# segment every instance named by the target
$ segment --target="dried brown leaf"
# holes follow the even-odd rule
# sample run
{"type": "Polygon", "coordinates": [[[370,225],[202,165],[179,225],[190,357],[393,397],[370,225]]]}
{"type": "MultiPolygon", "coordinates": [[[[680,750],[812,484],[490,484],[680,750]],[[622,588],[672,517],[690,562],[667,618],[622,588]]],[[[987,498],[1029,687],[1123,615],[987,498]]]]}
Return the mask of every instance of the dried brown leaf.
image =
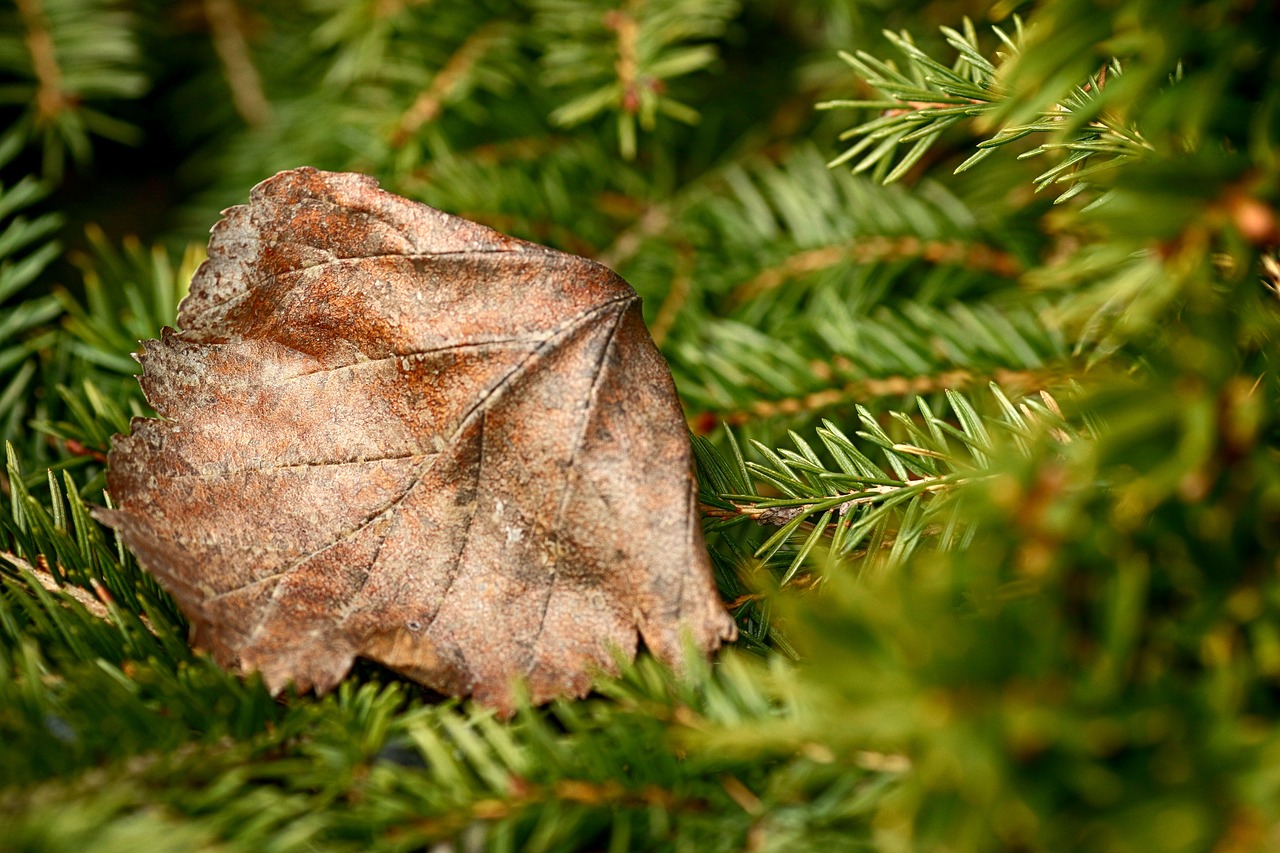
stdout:
{"type": "Polygon", "coordinates": [[[178,313],[179,327],[144,345],[142,387],[161,419],[138,419],[110,452],[108,486],[117,508],[98,513],[175,597],[193,624],[193,641],[226,666],[261,671],[269,687],[328,690],[344,677],[357,654],[382,663],[436,689],[510,709],[512,680],[524,678],[535,701],[587,692],[592,669],[614,670],[612,648],[633,656],[639,638],[662,659],[678,664],[685,636],[706,654],[736,632],[715,591],[696,511],[690,446],[670,373],[643,326],[636,293],[613,272],[591,261],[533,245],[385,192],[365,176],[297,169],[261,183],[213,229],[208,255],[178,313]]]}

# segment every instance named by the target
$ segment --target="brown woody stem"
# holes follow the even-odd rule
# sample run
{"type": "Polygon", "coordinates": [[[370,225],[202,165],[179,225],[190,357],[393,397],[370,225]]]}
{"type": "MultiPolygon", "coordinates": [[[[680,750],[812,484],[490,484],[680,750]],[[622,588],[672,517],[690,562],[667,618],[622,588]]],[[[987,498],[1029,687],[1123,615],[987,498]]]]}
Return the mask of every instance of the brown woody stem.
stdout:
{"type": "Polygon", "coordinates": [[[678,248],[677,263],[669,290],[660,306],[650,331],[654,341],[658,346],[662,345],[675,321],[688,298],[691,288],[694,256],[691,247],[683,245],[678,248]]]}
{"type": "MultiPolygon", "coordinates": [[[[0,551],[0,559],[27,574],[45,589],[51,592],[65,594],[78,602],[94,617],[107,621],[112,619],[110,609],[114,601],[108,590],[96,579],[90,579],[93,594],[78,586],[62,583],[55,577],[43,555],[37,556],[37,565],[33,565],[15,554],[5,551],[0,551]]],[[[150,623],[144,615],[138,613],[138,618],[147,629],[154,632],[150,623]]]]}
{"type": "Polygon", "coordinates": [[[847,261],[863,264],[896,259],[919,258],[935,264],[948,264],[1013,278],[1021,272],[1021,266],[1013,256],[985,245],[953,241],[926,241],[913,237],[880,237],[862,239],[843,245],[808,250],[791,256],[778,266],[763,271],[752,279],[738,286],[731,295],[731,302],[740,304],[778,287],[794,277],[828,268],[847,261]]]}
{"type": "Polygon", "coordinates": [[[232,0],[204,0],[204,10],[213,35],[213,46],[223,66],[236,110],[248,125],[255,127],[266,124],[271,118],[271,108],[263,90],[259,74],[253,64],[239,11],[232,0]]]}
{"type": "Polygon", "coordinates": [[[15,0],[26,32],[24,41],[32,60],[32,70],[37,82],[36,105],[37,123],[43,126],[50,124],[69,102],[62,89],[63,80],[47,18],[39,0],[15,0]]]}
{"type": "Polygon", "coordinates": [[[905,397],[911,395],[923,395],[971,386],[982,380],[993,380],[999,385],[1017,388],[1033,388],[1045,386],[1053,376],[1045,371],[1000,369],[988,375],[965,370],[954,370],[932,375],[904,376],[859,379],[837,387],[825,389],[801,396],[759,401],[742,410],[716,412],[712,411],[693,415],[689,420],[692,429],[699,434],[710,433],[720,422],[730,426],[739,426],[755,419],[804,414],[851,402],[883,397],[905,397]]]}
{"type": "Polygon", "coordinates": [[[640,4],[634,0],[630,0],[623,9],[609,12],[606,17],[606,25],[615,30],[617,37],[618,56],[615,62],[615,69],[623,99],[623,107],[629,112],[637,112],[639,102],[635,102],[638,73],[637,46],[639,27],[634,15],[634,9],[640,4]]]}
{"type": "Polygon", "coordinates": [[[423,126],[435,120],[442,112],[444,103],[453,93],[496,36],[496,23],[489,23],[480,27],[464,41],[435,75],[427,88],[402,115],[399,124],[390,139],[391,146],[400,147],[407,143],[423,126]]]}

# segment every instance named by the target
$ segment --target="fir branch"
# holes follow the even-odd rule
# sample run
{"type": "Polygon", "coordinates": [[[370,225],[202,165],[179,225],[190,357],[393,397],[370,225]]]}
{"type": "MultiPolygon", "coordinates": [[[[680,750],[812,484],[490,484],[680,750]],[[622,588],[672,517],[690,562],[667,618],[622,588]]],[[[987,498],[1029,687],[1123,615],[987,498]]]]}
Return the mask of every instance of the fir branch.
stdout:
{"type": "Polygon", "coordinates": [[[984,245],[958,241],[924,241],[912,236],[895,238],[874,236],[853,241],[845,246],[829,246],[800,252],[787,258],[779,265],[765,269],[748,281],[736,287],[730,296],[731,302],[746,302],[797,277],[849,262],[862,265],[907,259],[922,259],[931,263],[953,265],[980,272],[987,272],[1006,277],[1017,277],[1022,266],[1011,254],[984,245]]]}
{"type": "Polygon", "coordinates": [[[232,0],[203,0],[204,11],[213,36],[213,45],[222,64],[236,110],[249,126],[256,127],[268,123],[272,116],[271,107],[263,89],[261,80],[253,61],[244,30],[241,12],[232,0]]]}
{"type": "MultiPolygon", "coordinates": [[[[88,582],[92,593],[80,587],[67,584],[59,580],[49,569],[47,559],[43,554],[38,554],[34,565],[12,553],[0,551],[0,559],[26,575],[33,581],[51,593],[67,596],[79,604],[89,614],[98,619],[106,621],[119,617],[111,611],[118,606],[105,585],[96,578],[91,577],[88,582]]],[[[155,630],[145,614],[140,614],[138,618],[142,625],[154,634],[155,630]]]]}
{"type": "MultiPolygon", "coordinates": [[[[946,130],[960,122],[981,121],[1005,115],[1013,96],[1000,85],[1000,68],[982,55],[972,23],[966,18],[962,31],[941,27],[946,40],[959,53],[954,65],[948,68],[917,47],[906,34],[883,33],[909,59],[910,77],[863,51],[841,56],[869,85],[887,97],[882,100],[831,100],[818,105],[820,109],[879,109],[879,116],[846,131],[841,138],[858,140],[830,163],[834,167],[857,159],[852,172],[873,171],[885,183],[897,182],[913,168],[946,130]],[[894,150],[903,143],[915,143],[894,165],[894,150]]],[[[1090,186],[1084,178],[1146,156],[1153,150],[1136,128],[1101,111],[1109,69],[1113,79],[1123,73],[1119,60],[1115,60],[1065,94],[1057,104],[1031,121],[1006,122],[954,171],[960,173],[972,168],[1002,146],[1035,134],[1052,134],[1052,139],[1018,155],[1021,159],[1054,152],[1065,156],[1034,179],[1037,192],[1053,185],[1066,185],[1055,203],[1065,202],[1090,186]]],[[[1011,55],[1002,57],[1005,62],[1019,54],[1023,38],[1021,21],[1015,17],[1016,37],[993,28],[1011,55]]]]}
{"type": "Polygon", "coordinates": [[[650,332],[655,344],[661,347],[675,322],[690,296],[693,265],[693,252],[689,247],[683,246],[678,249],[679,261],[669,289],[661,304],[653,322],[650,326],[650,332]]]}
{"type": "Polygon", "coordinates": [[[600,263],[610,267],[620,267],[633,258],[635,254],[641,250],[646,241],[663,234],[672,222],[672,206],[668,200],[646,205],[634,218],[632,224],[618,233],[612,242],[595,256],[600,263]]]}
{"type": "Polygon", "coordinates": [[[502,34],[505,29],[505,22],[491,21],[481,26],[465,40],[432,78],[430,84],[401,116],[398,125],[389,138],[391,147],[400,148],[425,125],[435,120],[442,110],[446,101],[454,96],[471,69],[502,34]]]}
{"type": "MultiPolygon", "coordinates": [[[[635,17],[635,10],[642,4],[636,0],[627,0],[622,9],[608,11],[604,18],[604,25],[617,33],[617,57],[614,67],[622,94],[623,110],[633,113],[639,109],[640,94],[637,88],[638,71],[637,42],[639,34],[639,26],[635,17]]],[[[624,147],[624,156],[634,156],[634,140],[629,155],[624,147]]]]}
{"type": "Polygon", "coordinates": [[[1027,456],[1040,434],[1066,444],[1073,437],[1055,400],[1046,392],[1015,407],[994,383],[990,387],[1001,414],[991,422],[1001,433],[994,436],[967,398],[950,390],[946,396],[958,427],[935,416],[923,398],[916,398],[923,426],[902,412],[892,412],[886,420],[895,425],[900,435],[893,439],[867,409],[858,406],[859,438],[888,461],[888,470],[877,464],[831,421],[815,431],[833,465],[822,460],[799,434],[790,434],[796,449],[771,449],[756,440],[751,443],[765,462],[744,461],[730,436],[736,465],[704,442],[697,443],[703,511],[717,531],[745,521],[780,529],[754,544],[754,557],[767,563],[781,554],[780,584],[792,584],[819,544],[825,560],[837,564],[852,560],[899,566],[925,540],[936,539],[945,550],[966,538],[956,496],[991,476],[997,444],[1027,456]],[[952,440],[960,442],[960,453],[949,445],[952,440]],[[757,488],[745,488],[753,480],[763,485],[757,488]]]}
{"type": "Polygon", "coordinates": [[[79,587],[65,586],[49,571],[47,561],[42,554],[37,556],[37,565],[33,565],[12,553],[0,551],[0,560],[23,572],[47,591],[60,594],[64,593],[81,605],[91,615],[104,620],[109,618],[107,603],[109,596],[100,585],[94,586],[92,595],[79,587]]]}
{"type": "Polygon", "coordinates": [[[617,217],[598,204],[581,204],[581,198],[624,197],[641,189],[644,180],[634,167],[615,160],[595,142],[580,138],[554,136],[536,146],[514,142],[509,146],[488,146],[475,151],[461,151],[445,160],[436,161],[420,174],[415,174],[407,189],[416,198],[515,235],[561,247],[578,254],[593,256],[616,235],[617,217]]]}
{"type": "Polygon", "coordinates": [[[52,123],[68,101],[63,91],[62,72],[57,59],[53,40],[49,28],[49,23],[39,0],[15,0],[25,31],[25,42],[31,57],[32,69],[37,81],[36,106],[37,125],[42,127],[52,123]]]}
{"type": "Polygon", "coordinates": [[[738,321],[703,321],[697,337],[686,338],[671,347],[673,363],[696,430],[704,430],[723,418],[736,425],[761,418],[810,415],[858,399],[870,401],[930,393],[992,379],[1023,391],[1055,386],[1066,380],[1080,354],[1073,356],[1047,316],[1052,310],[1044,305],[1011,307],[998,300],[987,303],[954,303],[933,308],[910,302],[900,312],[880,307],[867,317],[830,296],[822,296],[770,336],[738,321]]]}
{"type": "Polygon", "coordinates": [[[84,304],[64,287],[54,292],[65,312],[63,327],[69,337],[68,346],[78,357],[107,370],[131,377],[139,366],[133,356],[142,340],[158,337],[162,328],[175,322],[178,304],[185,295],[189,280],[204,257],[203,246],[190,246],[180,258],[163,246],[145,246],[135,238],[125,238],[119,248],[109,241],[100,227],[93,225],[86,229],[88,252],[77,253],[72,259],[82,272],[84,304]]]}
{"type": "MultiPolygon", "coordinates": [[[[692,429],[699,434],[708,434],[719,426],[740,427],[755,420],[803,416],[815,416],[824,411],[862,401],[881,399],[904,399],[916,396],[932,396],[949,389],[965,390],[991,382],[1014,391],[1024,393],[1060,384],[1067,373],[1060,369],[1043,371],[998,369],[990,373],[978,374],[963,370],[953,370],[934,375],[892,376],[849,381],[837,388],[828,388],[801,396],[754,402],[747,410],[705,411],[692,414],[689,419],[692,429]]],[[[830,378],[830,369],[824,362],[815,362],[813,371],[818,378],[830,378]]]]}
{"type": "Polygon", "coordinates": [[[37,291],[41,275],[60,253],[61,247],[55,236],[63,221],[57,213],[47,212],[28,220],[21,212],[40,202],[48,192],[48,187],[31,175],[8,187],[0,184],[0,304],[0,441],[19,440],[24,420],[41,408],[33,403],[31,390],[40,379],[42,353],[46,353],[55,340],[47,325],[62,312],[55,298],[37,291]]]}
{"type": "Polygon", "coordinates": [[[137,128],[100,108],[118,101],[137,98],[145,91],[148,81],[141,71],[132,15],[106,0],[19,0],[14,15],[0,12],[5,24],[0,29],[0,53],[5,71],[25,80],[6,86],[3,101],[28,104],[25,113],[13,120],[0,136],[0,162],[35,139],[42,143],[46,177],[60,178],[68,155],[78,164],[88,163],[92,151],[91,134],[129,144],[138,141],[137,128]],[[86,19],[96,21],[97,27],[85,28],[86,19]]]}
{"type": "Polygon", "coordinates": [[[717,56],[712,40],[723,32],[727,20],[738,10],[735,0],[695,0],[694,4],[660,0],[627,0],[620,8],[595,0],[536,0],[534,22],[543,46],[543,78],[550,87],[570,90],[570,99],[551,112],[551,122],[569,128],[608,112],[616,117],[617,144],[624,160],[636,157],[638,129],[653,131],[659,114],[689,125],[698,121],[698,112],[669,93],[670,81],[708,68],[717,56]]]}

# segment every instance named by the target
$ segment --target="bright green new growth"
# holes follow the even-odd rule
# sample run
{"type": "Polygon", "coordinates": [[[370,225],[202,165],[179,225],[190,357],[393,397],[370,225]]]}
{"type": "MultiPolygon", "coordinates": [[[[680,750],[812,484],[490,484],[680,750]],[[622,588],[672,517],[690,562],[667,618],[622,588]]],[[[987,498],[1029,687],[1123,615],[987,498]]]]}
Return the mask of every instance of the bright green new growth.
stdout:
{"type": "MultiPolygon", "coordinates": [[[[861,124],[841,135],[842,139],[861,138],[830,164],[842,165],[863,154],[854,167],[855,174],[871,169],[887,184],[905,176],[949,127],[976,117],[994,117],[997,121],[1008,108],[1009,97],[1000,92],[998,67],[981,54],[973,23],[966,18],[962,32],[942,27],[947,43],[960,54],[951,68],[939,63],[913,44],[908,34],[883,34],[909,59],[911,78],[863,51],[856,56],[841,52],[841,57],[888,100],[835,100],[818,104],[819,109],[876,107],[885,111],[879,119],[861,124]],[[910,142],[915,143],[894,165],[891,155],[897,145],[910,142]]],[[[1036,191],[1064,182],[1069,186],[1054,202],[1062,203],[1088,188],[1083,178],[1092,172],[1113,168],[1152,150],[1138,132],[1105,113],[1107,76],[1113,84],[1122,72],[1122,64],[1113,58],[1067,96],[1029,122],[1004,122],[992,137],[977,144],[977,151],[954,169],[958,175],[990,156],[997,147],[1037,134],[1051,134],[1056,138],[1018,154],[1021,159],[1058,151],[1067,155],[1035,178],[1036,191]]],[[[1015,17],[1016,39],[999,27],[992,28],[1010,55],[1017,56],[1023,36],[1022,20],[1015,17]]]]}
{"type": "Polygon", "coordinates": [[[7,448],[0,509],[0,850],[240,850],[1265,851],[1280,845],[1280,390],[1273,361],[1280,321],[1280,75],[1270,3],[1059,0],[965,4],[860,0],[521,0],[279,3],[16,0],[0,25],[0,431],[7,448]],[[217,212],[276,170],[302,165],[373,173],[387,189],[613,266],[645,297],[645,318],[674,371],[695,437],[702,509],[719,587],[742,632],[739,646],[677,678],[645,657],[586,701],[525,709],[507,723],[362,664],[333,696],[270,698],[258,680],[225,673],[189,649],[181,613],[87,510],[102,502],[109,437],[146,414],[130,353],[173,319],[217,212]]]}

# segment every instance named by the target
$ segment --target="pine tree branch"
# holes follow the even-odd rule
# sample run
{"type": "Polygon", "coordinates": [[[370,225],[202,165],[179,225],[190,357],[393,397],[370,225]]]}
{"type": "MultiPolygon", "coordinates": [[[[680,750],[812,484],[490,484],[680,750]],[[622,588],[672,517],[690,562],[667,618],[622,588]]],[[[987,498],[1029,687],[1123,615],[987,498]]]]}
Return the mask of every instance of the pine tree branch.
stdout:
{"type": "MultiPolygon", "coordinates": [[[[0,559],[23,572],[34,582],[49,592],[70,597],[82,606],[93,617],[108,622],[115,621],[111,609],[118,606],[108,590],[97,578],[90,577],[88,581],[92,594],[81,587],[59,581],[50,570],[47,558],[42,554],[36,555],[35,565],[10,552],[0,550],[0,559]]],[[[136,614],[140,623],[155,635],[156,631],[145,614],[136,614]]]]}
{"type": "Polygon", "coordinates": [[[638,130],[652,131],[660,114],[687,125],[698,121],[698,111],[669,94],[668,81],[708,68],[717,56],[712,39],[720,35],[737,5],[729,0],[628,0],[619,8],[591,0],[536,0],[535,26],[545,46],[543,57],[544,78],[553,88],[572,87],[569,98],[549,115],[553,123],[568,127],[581,124],[602,114],[614,115],[618,148],[625,161],[636,159],[638,130]]]}
{"type": "MultiPolygon", "coordinates": [[[[1065,374],[1061,368],[1042,370],[1013,370],[1000,368],[986,374],[965,370],[952,370],[933,375],[875,377],[851,381],[837,388],[830,388],[795,397],[759,401],[742,410],[704,411],[689,416],[690,427],[698,434],[707,435],[721,425],[736,427],[761,419],[807,415],[811,416],[828,409],[876,399],[900,399],[937,394],[948,389],[967,389],[994,382],[1021,394],[1060,384],[1065,374]]],[[[820,377],[829,371],[815,369],[815,375],[820,377]]]]}
{"type": "MultiPolygon", "coordinates": [[[[965,537],[958,497],[992,479],[993,460],[1011,455],[1029,456],[1041,436],[1064,445],[1074,437],[1054,399],[1046,393],[1015,406],[994,383],[989,387],[1000,411],[999,418],[984,419],[962,394],[946,391],[957,427],[935,416],[923,398],[918,398],[919,420],[891,411],[884,427],[865,407],[857,407],[861,428],[854,433],[861,446],[828,420],[816,432],[824,457],[796,432],[789,434],[795,449],[771,449],[755,439],[750,443],[764,462],[745,461],[730,431],[725,433],[733,456],[720,453],[704,440],[695,441],[702,509],[712,531],[721,531],[744,522],[779,528],[760,542],[753,539],[749,547],[755,558],[773,563],[781,573],[780,584],[791,585],[803,578],[802,567],[817,552],[829,563],[876,561],[898,565],[926,540],[936,540],[946,550],[965,537]],[[869,454],[882,454],[889,468],[875,463],[869,454]],[[960,442],[959,452],[950,442],[960,442]]],[[[739,605],[753,600],[737,596],[739,605]]]]}
{"type": "Polygon", "coordinates": [[[402,115],[389,140],[392,147],[399,148],[415,136],[423,126],[433,121],[440,115],[445,103],[456,91],[472,68],[483,56],[505,27],[502,21],[490,21],[480,27],[465,40],[432,78],[429,87],[422,92],[402,115]]]}
{"type": "Polygon", "coordinates": [[[604,15],[604,23],[606,27],[615,31],[617,40],[617,57],[614,64],[614,68],[622,95],[622,110],[633,114],[639,111],[640,95],[636,88],[638,72],[637,50],[636,45],[639,34],[639,26],[634,13],[635,8],[642,4],[644,0],[626,0],[622,8],[609,11],[604,15]]]}
{"type": "MultiPolygon", "coordinates": [[[[872,170],[885,184],[900,180],[920,160],[946,130],[962,122],[999,122],[1015,96],[1003,84],[998,67],[979,51],[976,32],[967,18],[962,32],[945,26],[941,32],[959,55],[950,69],[914,45],[908,34],[883,33],[908,58],[910,76],[863,51],[840,56],[886,98],[875,100],[831,100],[818,105],[820,109],[877,109],[879,115],[846,131],[841,138],[854,141],[831,165],[853,162],[854,173],[872,170]],[[894,165],[894,151],[903,143],[915,143],[894,165]]],[[[1121,75],[1122,65],[1114,60],[1030,121],[1004,122],[993,136],[978,144],[977,150],[954,170],[958,174],[975,166],[1001,147],[1034,134],[1053,134],[1050,140],[1018,156],[1024,158],[1049,153],[1063,153],[1063,159],[1034,179],[1037,192],[1053,185],[1067,186],[1055,203],[1065,202],[1090,186],[1085,177],[1144,157],[1154,150],[1138,129],[1102,112],[1109,69],[1113,77],[1121,75]]],[[[993,28],[1011,55],[1001,57],[1005,62],[1020,55],[1023,33],[1021,20],[1015,17],[1016,38],[993,28]]]]}
{"type": "Polygon", "coordinates": [[[272,121],[272,109],[263,89],[261,79],[254,64],[244,31],[241,13],[232,0],[203,0],[205,15],[212,31],[214,48],[222,64],[236,110],[250,127],[260,127],[272,121]]]}
{"type": "Polygon", "coordinates": [[[0,52],[4,79],[0,100],[11,105],[25,103],[26,109],[0,132],[0,161],[6,161],[28,144],[37,140],[43,148],[43,173],[47,178],[59,179],[68,157],[81,166],[92,159],[92,135],[130,144],[138,139],[138,128],[105,111],[98,102],[139,97],[148,84],[141,72],[132,15],[119,4],[101,0],[16,0],[13,13],[0,8],[0,52]]]}
{"type": "Polygon", "coordinates": [[[677,248],[677,265],[668,290],[650,327],[650,332],[655,344],[661,347],[675,322],[690,296],[694,264],[694,255],[691,247],[681,243],[677,248]]]}
{"type": "Polygon", "coordinates": [[[1021,264],[1009,253],[982,244],[952,240],[923,240],[912,236],[900,237],[869,236],[855,240],[844,246],[830,246],[800,252],[787,258],[779,265],[766,269],[734,289],[729,297],[731,304],[747,302],[799,276],[819,271],[844,263],[869,264],[908,259],[921,259],[930,263],[958,266],[972,271],[990,273],[1005,277],[1015,277],[1021,272],[1021,264]]]}
{"type": "Polygon", "coordinates": [[[62,91],[63,79],[48,21],[40,0],[15,0],[25,28],[25,42],[32,61],[32,69],[37,81],[36,112],[38,125],[45,126],[53,123],[68,102],[67,95],[62,91]]]}
{"type": "Polygon", "coordinates": [[[104,595],[109,602],[109,596],[104,589],[100,590],[95,586],[92,594],[79,587],[64,584],[55,578],[48,568],[48,562],[44,555],[37,555],[37,565],[33,565],[15,554],[5,551],[0,551],[0,559],[23,572],[35,582],[48,591],[69,596],[83,606],[89,614],[103,620],[110,619],[104,595]]]}

